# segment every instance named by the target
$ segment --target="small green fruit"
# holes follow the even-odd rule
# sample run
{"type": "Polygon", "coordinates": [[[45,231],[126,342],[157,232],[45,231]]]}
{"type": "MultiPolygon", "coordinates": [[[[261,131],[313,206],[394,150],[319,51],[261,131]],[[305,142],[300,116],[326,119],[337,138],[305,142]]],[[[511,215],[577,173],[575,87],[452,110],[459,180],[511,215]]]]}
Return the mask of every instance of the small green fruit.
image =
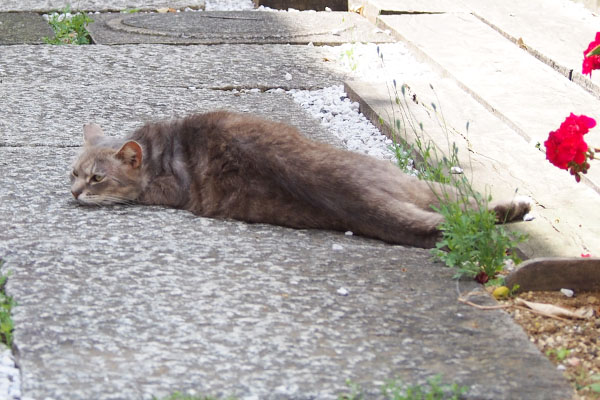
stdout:
{"type": "Polygon", "coordinates": [[[493,294],[494,298],[499,299],[506,299],[509,295],[510,291],[508,287],[504,286],[500,286],[495,289],[492,294],[493,294]]]}

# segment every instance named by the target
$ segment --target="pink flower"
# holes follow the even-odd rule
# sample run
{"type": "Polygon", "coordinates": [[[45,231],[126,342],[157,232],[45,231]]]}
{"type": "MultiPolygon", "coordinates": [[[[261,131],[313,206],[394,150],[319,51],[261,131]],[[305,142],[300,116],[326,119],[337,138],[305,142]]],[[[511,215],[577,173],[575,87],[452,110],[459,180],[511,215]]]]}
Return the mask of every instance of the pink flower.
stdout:
{"type": "Polygon", "coordinates": [[[582,74],[587,74],[591,77],[592,70],[596,69],[600,69],[600,55],[588,55],[591,51],[600,46],[600,32],[596,32],[596,36],[594,41],[590,42],[587,49],[583,52],[584,58],[582,68],[582,74]]]}
{"type": "Polygon", "coordinates": [[[583,258],[590,258],[591,256],[591,254],[587,253],[582,253],[581,256],[583,258]]]}

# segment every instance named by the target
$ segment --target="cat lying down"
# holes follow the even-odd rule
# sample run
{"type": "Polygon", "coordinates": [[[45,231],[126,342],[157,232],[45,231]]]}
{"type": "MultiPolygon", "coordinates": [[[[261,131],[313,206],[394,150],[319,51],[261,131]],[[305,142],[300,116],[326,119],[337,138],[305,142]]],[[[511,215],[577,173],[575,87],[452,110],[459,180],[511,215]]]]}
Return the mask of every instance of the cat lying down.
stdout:
{"type": "MultiPolygon", "coordinates": [[[[438,227],[444,218],[431,208],[440,203],[435,192],[456,195],[452,187],[428,183],[406,174],[393,164],[309,140],[289,125],[265,120],[250,115],[220,111],[193,115],[179,120],[146,124],[125,138],[106,137],[97,124],[84,125],[84,147],[71,172],[72,194],[79,203],[91,205],[105,205],[117,203],[136,203],[185,209],[203,217],[228,218],[255,223],[266,223],[296,228],[311,228],[347,231],[393,243],[427,248],[433,247],[440,236],[438,227]]],[[[500,221],[511,221],[520,218],[530,210],[530,202],[522,199],[490,204],[500,221]]]]}

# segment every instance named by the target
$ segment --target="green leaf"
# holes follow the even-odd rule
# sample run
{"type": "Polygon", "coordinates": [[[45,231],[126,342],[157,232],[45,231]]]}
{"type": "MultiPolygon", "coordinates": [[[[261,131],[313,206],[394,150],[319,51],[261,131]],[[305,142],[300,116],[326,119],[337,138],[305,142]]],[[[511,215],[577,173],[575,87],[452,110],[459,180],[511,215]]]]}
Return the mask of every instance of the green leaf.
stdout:
{"type": "Polygon", "coordinates": [[[600,393],[600,383],[594,383],[587,386],[585,387],[588,388],[594,392],[596,393],[600,393]]]}
{"type": "Polygon", "coordinates": [[[585,55],[586,58],[591,56],[595,56],[600,55],[600,45],[598,45],[585,55]]]}

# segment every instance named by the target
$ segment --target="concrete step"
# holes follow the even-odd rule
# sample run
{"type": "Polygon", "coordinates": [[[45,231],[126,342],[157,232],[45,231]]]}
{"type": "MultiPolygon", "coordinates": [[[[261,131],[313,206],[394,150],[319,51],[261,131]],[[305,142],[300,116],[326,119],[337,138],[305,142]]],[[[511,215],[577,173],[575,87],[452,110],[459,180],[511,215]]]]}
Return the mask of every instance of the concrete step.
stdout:
{"type": "MultiPolygon", "coordinates": [[[[383,130],[393,135],[396,119],[403,120],[407,111],[412,115],[414,127],[420,136],[437,144],[441,152],[448,157],[449,151],[447,143],[455,143],[459,150],[458,154],[466,174],[471,178],[474,188],[483,193],[491,193],[494,199],[509,199],[516,195],[528,195],[535,201],[534,212],[535,218],[532,222],[510,224],[510,228],[528,234],[530,239],[519,247],[527,258],[555,256],[560,257],[577,257],[582,253],[600,254],[600,226],[594,221],[600,221],[600,211],[597,206],[599,194],[587,185],[577,184],[569,174],[558,170],[545,160],[545,156],[509,126],[460,89],[452,79],[440,77],[434,81],[427,79],[409,79],[403,82],[409,86],[405,99],[400,91],[401,82],[397,84],[397,93],[403,105],[402,110],[393,100],[396,95],[390,82],[348,81],[346,87],[350,97],[361,102],[361,111],[375,123],[380,120],[384,123],[383,130]],[[424,135],[420,132],[419,123],[423,123],[424,135]]],[[[416,137],[410,128],[408,133],[401,137],[410,143],[415,143],[416,137]]]]}
{"type": "Polygon", "coordinates": [[[594,38],[600,24],[600,16],[593,14],[583,7],[568,0],[547,1],[535,0],[524,2],[517,0],[508,0],[500,2],[489,0],[436,0],[432,1],[414,0],[351,0],[355,9],[359,8],[364,16],[375,24],[379,16],[399,14],[471,13],[496,30],[512,42],[577,83],[600,96],[600,76],[593,76],[591,80],[581,74],[583,52],[594,38]]]}
{"type": "MultiPolygon", "coordinates": [[[[524,52],[486,24],[470,14],[438,14],[434,15],[404,15],[382,16],[378,19],[382,25],[392,29],[396,34],[442,73],[452,77],[457,84],[532,144],[545,141],[550,131],[557,129],[560,124],[571,112],[593,116],[600,107],[600,100],[535,58],[524,52]]],[[[600,169],[591,168],[588,178],[593,186],[600,189],[600,169]]],[[[590,145],[600,146],[600,136],[592,133],[585,137],[590,145]]]]}
{"type": "MultiPolygon", "coordinates": [[[[406,81],[417,96],[421,107],[436,103],[445,110],[445,118],[458,143],[462,143],[463,155],[474,161],[473,179],[482,191],[491,184],[495,196],[508,194],[518,187],[520,193],[530,194],[538,203],[540,220],[518,228],[532,232],[529,248],[522,248],[527,256],[579,256],[582,252],[596,254],[600,251],[597,239],[600,216],[596,210],[600,185],[600,169],[593,163],[585,183],[577,184],[567,172],[559,170],[545,160],[545,155],[535,148],[536,143],[543,143],[550,131],[555,130],[570,112],[594,116],[600,105],[598,98],[516,45],[480,19],[464,9],[466,2],[461,2],[458,7],[450,2],[396,2],[394,11],[405,10],[405,14],[377,16],[380,27],[389,29],[435,69],[444,81],[406,81]],[[469,138],[462,138],[466,121],[471,121],[469,138]],[[435,86],[439,98],[430,93],[429,82],[435,86]],[[473,153],[467,152],[468,147],[478,144],[473,153]],[[482,108],[474,107],[477,102],[482,108]]],[[[366,108],[374,109],[374,119],[388,121],[392,113],[389,93],[372,86],[392,87],[389,78],[386,83],[367,84],[358,82],[348,84],[349,89],[364,101],[366,108]]],[[[445,134],[430,115],[416,109],[415,114],[429,125],[438,144],[446,143],[445,134]]],[[[600,144],[600,135],[593,129],[585,138],[591,146],[600,144]]]]}

